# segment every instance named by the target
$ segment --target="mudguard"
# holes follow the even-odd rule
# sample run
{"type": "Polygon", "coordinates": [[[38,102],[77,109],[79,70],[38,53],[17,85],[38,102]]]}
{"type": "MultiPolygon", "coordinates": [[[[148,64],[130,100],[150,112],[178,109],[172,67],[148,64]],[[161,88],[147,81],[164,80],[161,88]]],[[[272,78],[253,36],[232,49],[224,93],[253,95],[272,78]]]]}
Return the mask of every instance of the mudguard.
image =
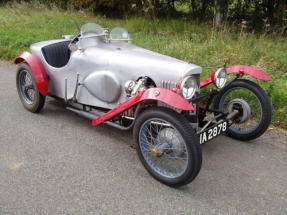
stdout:
{"type": "Polygon", "coordinates": [[[36,86],[41,95],[46,96],[47,96],[48,92],[48,78],[46,74],[45,70],[41,62],[34,56],[31,53],[27,52],[23,52],[19,54],[14,61],[15,64],[20,64],[18,63],[26,62],[29,66],[33,75],[34,79],[36,83],[36,86]]]}
{"type": "Polygon", "coordinates": [[[163,88],[150,88],[148,89],[140,92],[136,95],[108,112],[102,116],[92,121],[92,125],[96,126],[97,125],[102,123],[122,113],[139,103],[144,101],[151,100],[159,101],[164,103],[176,109],[190,111],[196,110],[196,108],[185,99],[178,94],[170,90],[163,88]]]}
{"type": "MultiPolygon", "coordinates": [[[[250,66],[244,65],[237,65],[235,66],[227,67],[226,70],[228,74],[237,73],[241,75],[245,75],[245,74],[249,75],[254,78],[260,80],[266,81],[270,81],[272,80],[268,75],[256,68],[250,66]]],[[[200,82],[200,86],[201,88],[206,86],[208,85],[214,81],[214,77],[215,71],[211,73],[211,74],[208,78],[200,82]]]]}

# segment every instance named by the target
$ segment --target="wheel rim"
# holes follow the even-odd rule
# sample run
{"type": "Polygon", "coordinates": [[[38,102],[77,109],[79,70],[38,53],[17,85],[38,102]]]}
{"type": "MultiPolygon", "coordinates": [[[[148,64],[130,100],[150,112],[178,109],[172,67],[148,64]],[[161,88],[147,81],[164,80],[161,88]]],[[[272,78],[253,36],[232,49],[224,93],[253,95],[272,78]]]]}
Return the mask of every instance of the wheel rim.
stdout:
{"type": "Polygon", "coordinates": [[[188,165],[188,156],[186,143],[178,130],[168,122],[162,119],[155,118],[147,120],[143,123],[140,129],[139,134],[139,143],[140,149],[144,159],[151,168],[154,171],[162,176],[169,178],[174,178],[178,177],[184,173],[188,165]]]}
{"type": "Polygon", "coordinates": [[[246,88],[238,87],[230,89],[229,90],[225,92],[221,98],[219,103],[219,107],[221,110],[228,111],[227,106],[228,108],[228,103],[229,103],[236,98],[238,98],[242,99],[246,102],[247,102],[251,109],[251,113],[250,117],[246,122],[242,123],[237,123],[235,120],[233,123],[229,128],[229,130],[235,132],[239,134],[245,134],[253,132],[258,127],[262,120],[263,111],[262,110],[262,105],[258,97],[250,90],[246,88]]]}
{"type": "Polygon", "coordinates": [[[20,93],[23,99],[26,103],[30,105],[34,103],[35,97],[35,93],[36,93],[32,78],[32,77],[28,71],[26,70],[21,70],[18,77],[18,84],[20,93]]]}

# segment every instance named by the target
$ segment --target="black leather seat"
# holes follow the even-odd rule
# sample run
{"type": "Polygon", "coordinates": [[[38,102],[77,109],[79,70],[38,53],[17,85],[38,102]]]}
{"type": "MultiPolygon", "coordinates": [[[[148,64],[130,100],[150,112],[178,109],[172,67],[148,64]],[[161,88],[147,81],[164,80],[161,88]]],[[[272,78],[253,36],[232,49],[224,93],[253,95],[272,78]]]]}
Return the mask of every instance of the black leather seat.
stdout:
{"type": "Polygon", "coordinates": [[[64,42],[53,43],[55,44],[48,45],[42,48],[42,52],[45,59],[48,63],[49,64],[54,67],[58,67],[57,68],[65,66],[68,62],[70,58],[70,54],[71,54],[69,49],[68,46],[71,41],[62,41],[64,42]]]}

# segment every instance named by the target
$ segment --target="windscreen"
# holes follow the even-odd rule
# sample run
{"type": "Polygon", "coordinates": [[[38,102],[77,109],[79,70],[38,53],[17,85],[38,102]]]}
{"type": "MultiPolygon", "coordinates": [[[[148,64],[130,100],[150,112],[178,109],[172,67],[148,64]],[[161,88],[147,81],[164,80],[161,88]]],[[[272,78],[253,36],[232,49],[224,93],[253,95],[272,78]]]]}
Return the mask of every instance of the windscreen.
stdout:
{"type": "Polygon", "coordinates": [[[119,27],[117,27],[113,29],[110,33],[110,39],[113,40],[130,40],[130,37],[128,31],[123,28],[119,27]]]}
{"type": "Polygon", "coordinates": [[[102,36],[105,35],[105,31],[100,25],[93,23],[88,23],[84,25],[81,28],[81,36],[84,37],[98,36],[102,36]]]}

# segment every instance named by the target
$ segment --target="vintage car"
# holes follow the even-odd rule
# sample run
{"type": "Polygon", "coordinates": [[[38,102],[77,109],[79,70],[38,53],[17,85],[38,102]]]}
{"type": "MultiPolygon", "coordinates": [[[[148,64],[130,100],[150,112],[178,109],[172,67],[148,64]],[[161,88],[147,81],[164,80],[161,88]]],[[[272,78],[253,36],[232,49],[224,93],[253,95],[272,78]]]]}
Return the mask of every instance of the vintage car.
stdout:
{"type": "Polygon", "coordinates": [[[27,52],[20,53],[14,61],[18,66],[16,81],[19,97],[24,107],[34,113],[40,112],[44,105],[46,96],[50,96],[63,101],[67,109],[77,114],[92,120],[92,125],[96,126],[103,123],[124,130],[132,129],[138,155],[143,165],[154,178],[170,186],[177,187],[188,183],[195,179],[201,169],[202,157],[201,145],[224,133],[233,138],[245,141],[254,139],[262,135],[270,125],[272,109],[268,97],[261,87],[255,83],[242,77],[247,75],[251,78],[267,81],[271,80],[265,73],[253,67],[241,65],[215,69],[207,79],[200,81],[201,67],[133,45],[127,31],[118,27],[110,31],[96,24],[90,23],[83,25],[78,36],[65,35],[63,39],[53,40],[36,43],[31,45],[31,53],[27,52]],[[201,94],[202,89],[211,83],[214,87],[201,94]]]}

